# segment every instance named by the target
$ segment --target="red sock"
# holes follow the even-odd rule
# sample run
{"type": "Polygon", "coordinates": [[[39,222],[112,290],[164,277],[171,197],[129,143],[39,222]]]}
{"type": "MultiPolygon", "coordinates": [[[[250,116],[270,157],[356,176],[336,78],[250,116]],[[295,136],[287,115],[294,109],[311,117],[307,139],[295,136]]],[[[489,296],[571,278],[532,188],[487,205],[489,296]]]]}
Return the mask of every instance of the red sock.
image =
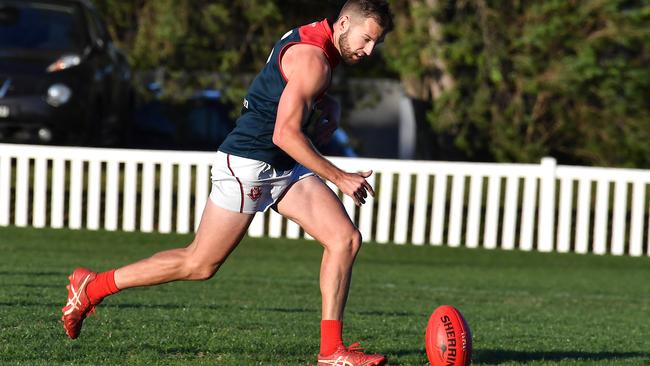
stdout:
{"type": "Polygon", "coordinates": [[[342,338],[342,321],[338,320],[321,320],[321,339],[320,354],[324,356],[329,355],[336,351],[339,346],[343,345],[342,338]]]}
{"type": "Polygon", "coordinates": [[[100,302],[103,298],[109,295],[120,292],[115,283],[114,276],[115,269],[104,272],[99,273],[93,281],[88,284],[86,291],[91,303],[96,303],[100,302]]]}

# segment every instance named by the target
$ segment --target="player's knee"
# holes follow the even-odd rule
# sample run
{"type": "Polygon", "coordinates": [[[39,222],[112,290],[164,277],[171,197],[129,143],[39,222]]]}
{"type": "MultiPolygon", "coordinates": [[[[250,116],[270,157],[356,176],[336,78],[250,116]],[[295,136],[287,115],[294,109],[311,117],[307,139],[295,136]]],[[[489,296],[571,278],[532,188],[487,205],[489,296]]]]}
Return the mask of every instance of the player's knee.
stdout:
{"type": "Polygon", "coordinates": [[[218,270],[220,266],[220,264],[211,264],[209,265],[205,265],[198,267],[195,268],[192,274],[192,279],[195,280],[207,280],[211,278],[215,275],[218,270]]]}
{"type": "Polygon", "coordinates": [[[361,246],[362,240],[361,233],[355,228],[344,234],[339,237],[335,242],[328,246],[329,249],[334,251],[347,253],[355,257],[361,246]]]}
{"type": "Polygon", "coordinates": [[[207,280],[211,278],[215,275],[222,263],[221,262],[213,263],[206,262],[200,259],[196,260],[190,259],[187,265],[187,279],[199,281],[203,280],[207,280]]]}
{"type": "Polygon", "coordinates": [[[359,230],[355,228],[355,229],[352,234],[351,239],[351,245],[354,253],[356,254],[359,250],[361,246],[362,242],[362,236],[359,230]]]}

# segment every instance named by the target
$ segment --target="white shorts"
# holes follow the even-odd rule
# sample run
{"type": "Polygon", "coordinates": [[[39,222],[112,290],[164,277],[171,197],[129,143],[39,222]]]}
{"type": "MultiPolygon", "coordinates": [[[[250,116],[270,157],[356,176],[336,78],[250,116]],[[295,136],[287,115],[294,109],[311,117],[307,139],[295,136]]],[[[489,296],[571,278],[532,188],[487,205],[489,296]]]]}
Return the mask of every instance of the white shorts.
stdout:
{"type": "Polygon", "coordinates": [[[253,214],[257,212],[263,212],[276,203],[290,186],[299,180],[315,174],[298,163],[290,170],[277,170],[269,164],[262,161],[236,156],[218,151],[211,170],[212,189],[209,198],[217,205],[230,211],[253,214]]]}

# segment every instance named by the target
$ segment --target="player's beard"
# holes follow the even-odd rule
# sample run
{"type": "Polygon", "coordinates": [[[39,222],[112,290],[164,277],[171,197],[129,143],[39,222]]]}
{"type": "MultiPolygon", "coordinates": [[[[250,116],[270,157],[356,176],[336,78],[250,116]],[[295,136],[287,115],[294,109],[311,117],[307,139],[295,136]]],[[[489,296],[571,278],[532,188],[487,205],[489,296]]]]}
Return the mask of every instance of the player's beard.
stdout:
{"type": "Polygon", "coordinates": [[[350,65],[358,63],[362,58],[354,58],[355,52],[351,48],[349,44],[348,38],[348,34],[349,30],[340,35],[339,40],[339,48],[341,52],[341,56],[344,62],[350,65]]]}

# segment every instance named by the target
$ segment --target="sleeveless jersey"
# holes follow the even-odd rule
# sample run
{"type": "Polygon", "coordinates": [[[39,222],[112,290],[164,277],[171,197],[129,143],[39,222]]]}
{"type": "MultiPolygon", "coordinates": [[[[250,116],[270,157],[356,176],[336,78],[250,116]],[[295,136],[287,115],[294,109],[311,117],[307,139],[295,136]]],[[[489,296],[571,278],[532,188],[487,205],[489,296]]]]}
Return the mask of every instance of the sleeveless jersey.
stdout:
{"type": "MultiPolygon", "coordinates": [[[[322,49],[333,71],[340,61],[340,56],[333,42],[332,30],[327,20],[319,21],[293,29],[285,34],[274,46],[265,66],[253,81],[248,90],[244,101],[241,115],[237,120],[235,127],[220,146],[219,151],[242,157],[263,161],[280,170],[290,169],[296,162],[288,155],[273,143],[272,139],[279,101],[287,82],[281,67],[281,59],[285,51],[291,46],[297,44],[308,44],[316,46],[322,49]]],[[[305,128],[305,121],[303,121],[303,131],[305,128]]]]}

